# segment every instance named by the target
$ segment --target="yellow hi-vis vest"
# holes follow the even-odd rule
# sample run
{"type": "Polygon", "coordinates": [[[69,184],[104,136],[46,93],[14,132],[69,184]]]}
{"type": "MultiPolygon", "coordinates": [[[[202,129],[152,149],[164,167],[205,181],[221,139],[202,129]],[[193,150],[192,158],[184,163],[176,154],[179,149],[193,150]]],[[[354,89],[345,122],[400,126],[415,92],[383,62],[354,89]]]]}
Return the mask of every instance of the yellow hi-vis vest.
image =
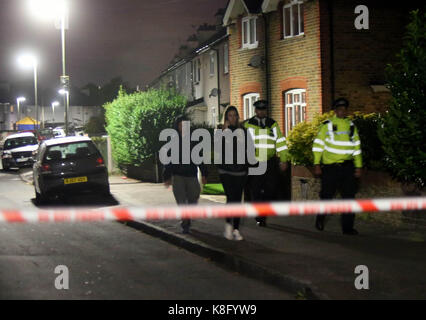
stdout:
{"type": "Polygon", "coordinates": [[[244,122],[244,126],[254,142],[256,159],[261,162],[269,160],[278,154],[281,162],[285,162],[289,161],[288,146],[287,148],[286,139],[282,134],[277,122],[270,118],[261,119],[264,121],[264,126],[260,125],[258,117],[254,117],[244,122]]]}
{"type": "Polygon", "coordinates": [[[318,134],[313,144],[314,165],[323,164],[330,164],[341,163],[352,159],[356,168],[361,168],[362,166],[361,143],[359,138],[358,131],[353,122],[346,118],[339,118],[335,116],[322,123],[318,134]]]}

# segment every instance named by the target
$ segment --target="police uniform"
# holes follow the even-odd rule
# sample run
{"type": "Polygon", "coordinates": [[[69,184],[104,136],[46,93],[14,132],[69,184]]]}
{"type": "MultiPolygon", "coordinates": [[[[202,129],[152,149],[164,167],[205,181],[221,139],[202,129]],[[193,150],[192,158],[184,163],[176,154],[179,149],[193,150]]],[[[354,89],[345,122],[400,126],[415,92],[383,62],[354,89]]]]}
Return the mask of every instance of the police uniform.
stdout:
{"type": "MultiPolygon", "coordinates": [[[[346,118],[341,118],[334,116],[322,124],[313,145],[314,165],[321,165],[321,184],[320,199],[332,199],[339,190],[343,199],[354,199],[357,189],[357,182],[354,173],[356,168],[362,168],[361,142],[359,138],[358,131],[353,122],[346,118]]],[[[341,218],[342,230],[344,234],[357,234],[357,232],[353,227],[355,218],[355,214],[343,214],[341,218]]],[[[335,101],[333,105],[333,109],[343,106],[348,109],[349,103],[346,99],[341,98],[335,101]]],[[[317,215],[316,222],[316,228],[320,230],[324,230],[325,215],[317,215]]]]}
{"type": "MultiPolygon", "coordinates": [[[[254,202],[266,202],[276,200],[277,189],[278,165],[276,154],[278,154],[281,162],[286,162],[289,160],[288,149],[285,138],[282,134],[278,124],[275,120],[267,117],[261,119],[256,116],[244,122],[244,126],[254,143],[256,160],[267,163],[266,172],[262,175],[255,175],[249,176],[248,186],[249,190],[250,200],[254,202]]],[[[258,109],[267,109],[268,102],[264,100],[260,100],[254,103],[254,107],[258,109]]],[[[256,220],[259,226],[266,226],[266,217],[258,217],[256,220]]]]}

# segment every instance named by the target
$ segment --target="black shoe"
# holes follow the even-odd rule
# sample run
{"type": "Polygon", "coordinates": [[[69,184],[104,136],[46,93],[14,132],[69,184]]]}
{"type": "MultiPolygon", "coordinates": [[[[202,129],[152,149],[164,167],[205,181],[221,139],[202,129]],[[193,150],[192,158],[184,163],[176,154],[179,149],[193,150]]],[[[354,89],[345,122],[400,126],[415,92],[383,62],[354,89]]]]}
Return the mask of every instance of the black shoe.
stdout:
{"type": "Polygon", "coordinates": [[[266,227],[266,222],[262,220],[263,221],[257,221],[257,226],[262,227],[266,227]]]}
{"type": "Polygon", "coordinates": [[[349,230],[343,230],[343,234],[348,235],[357,235],[359,234],[357,230],[356,229],[353,229],[349,230]]]}
{"type": "Polygon", "coordinates": [[[324,229],[324,225],[325,217],[323,216],[317,216],[316,219],[315,227],[320,231],[323,231],[324,229]]]}

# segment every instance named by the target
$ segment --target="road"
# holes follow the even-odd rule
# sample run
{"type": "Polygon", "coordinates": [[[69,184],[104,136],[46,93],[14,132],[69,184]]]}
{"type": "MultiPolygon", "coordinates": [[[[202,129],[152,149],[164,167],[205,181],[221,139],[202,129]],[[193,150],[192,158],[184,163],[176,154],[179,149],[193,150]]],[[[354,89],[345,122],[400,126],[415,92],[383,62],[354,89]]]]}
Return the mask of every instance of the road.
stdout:
{"type": "MultiPolygon", "coordinates": [[[[293,296],[276,288],[225,270],[207,260],[155,238],[116,222],[98,222],[69,224],[65,223],[49,224],[10,224],[0,223],[0,299],[181,299],[185,300],[202,299],[293,299],[293,296]],[[56,266],[66,266],[69,273],[69,289],[57,289],[54,281],[64,273],[55,273],[56,266]]],[[[0,172],[0,203],[3,208],[35,208],[33,186],[22,181],[17,172],[0,172]]],[[[113,197],[109,199],[86,195],[80,196],[70,196],[64,200],[56,200],[50,205],[71,207],[76,205],[98,207],[120,205],[118,199],[130,198],[118,185],[110,185],[113,197]]]]}

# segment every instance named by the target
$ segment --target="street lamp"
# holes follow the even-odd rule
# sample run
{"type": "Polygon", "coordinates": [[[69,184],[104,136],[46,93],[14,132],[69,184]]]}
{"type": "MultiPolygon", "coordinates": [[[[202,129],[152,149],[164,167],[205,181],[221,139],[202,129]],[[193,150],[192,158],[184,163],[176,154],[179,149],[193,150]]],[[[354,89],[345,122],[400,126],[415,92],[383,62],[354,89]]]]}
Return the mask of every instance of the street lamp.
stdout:
{"type": "MultiPolygon", "coordinates": [[[[66,103],[65,102],[65,106],[68,106],[69,104],[69,91],[64,89],[60,89],[59,92],[62,95],[64,95],[64,99],[66,103]]],[[[65,108],[65,133],[68,137],[68,108],[65,108]]]]}
{"type": "MultiPolygon", "coordinates": [[[[60,77],[60,82],[64,90],[69,90],[69,76],[66,75],[65,45],[65,31],[68,27],[68,6],[65,0],[28,0],[29,9],[33,14],[39,18],[43,18],[51,20],[54,19],[56,28],[61,30],[62,58],[62,74],[60,77]]],[[[66,127],[65,129],[67,135],[68,133],[68,120],[67,118],[69,106],[69,92],[68,95],[64,96],[64,101],[66,120],[66,127]]]]}
{"type": "Polygon", "coordinates": [[[52,107],[53,120],[53,124],[55,122],[54,111],[56,106],[59,106],[59,102],[57,101],[55,101],[51,103],[52,107]]]}
{"type": "Polygon", "coordinates": [[[18,60],[19,64],[24,67],[33,67],[34,73],[34,89],[36,116],[36,126],[38,123],[38,102],[37,81],[37,69],[38,65],[37,60],[34,55],[26,54],[21,56],[20,56],[18,60]]]}
{"type": "Polygon", "coordinates": [[[21,102],[25,102],[26,100],[26,98],[24,97],[18,97],[17,100],[17,121],[21,120],[20,119],[19,115],[20,111],[20,104],[21,102]]]}

